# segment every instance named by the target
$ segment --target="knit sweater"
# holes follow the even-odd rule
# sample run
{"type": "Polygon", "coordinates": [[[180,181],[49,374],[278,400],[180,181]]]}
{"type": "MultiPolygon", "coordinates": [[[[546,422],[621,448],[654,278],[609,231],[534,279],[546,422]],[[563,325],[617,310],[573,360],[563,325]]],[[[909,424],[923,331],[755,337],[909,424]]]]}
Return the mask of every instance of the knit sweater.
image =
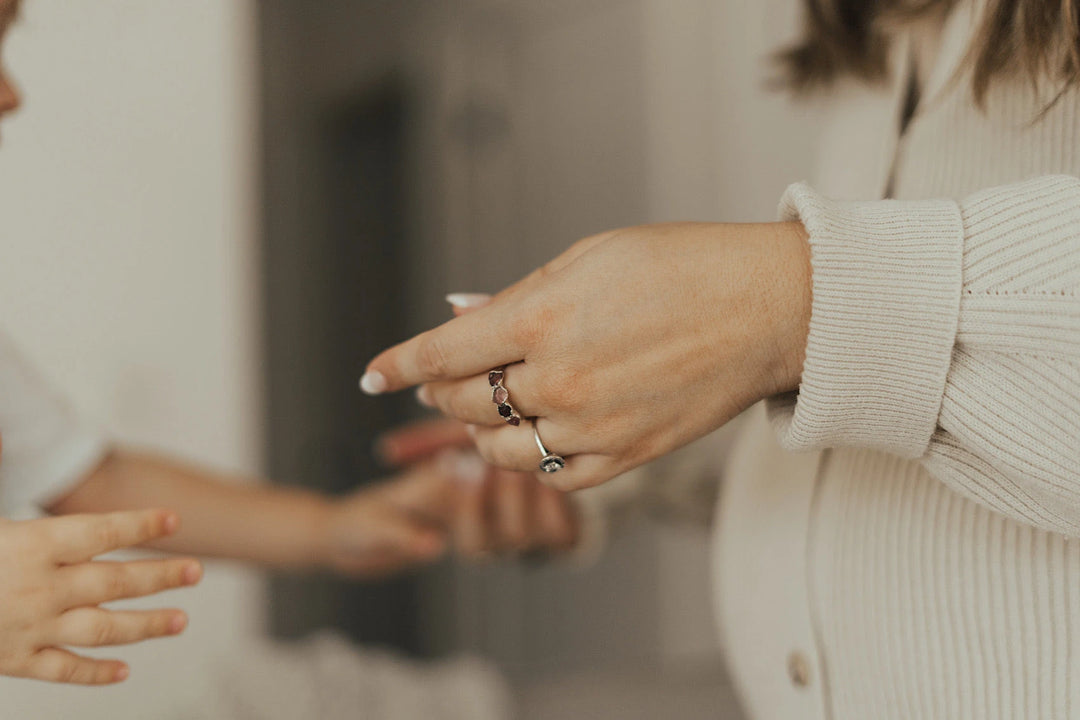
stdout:
{"type": "Polygon", "coordinates": [[[997,80],[981,110],[972,99],[970,76],[956,73],[968,48],[978,7],[961,7],[947,20],[915,114],[901,133],[900,113],[910,86],[910,36],[894,41],[893,79],[883,88],[846,83],[830,96],[830,123],[824,137],[818,180],[790,187],[781,202],[780,218],[802,220],[811,242],[814,305],[800,390],[757,407],[726,469],[718,516],[714,573],[721,630],[731,669],[752,718],[973,718],[1080,718],[1080,251],[1080,92],[1071,89],[1046,110],[1054,88],[1035,91],[1024,78],[997,80]]]}

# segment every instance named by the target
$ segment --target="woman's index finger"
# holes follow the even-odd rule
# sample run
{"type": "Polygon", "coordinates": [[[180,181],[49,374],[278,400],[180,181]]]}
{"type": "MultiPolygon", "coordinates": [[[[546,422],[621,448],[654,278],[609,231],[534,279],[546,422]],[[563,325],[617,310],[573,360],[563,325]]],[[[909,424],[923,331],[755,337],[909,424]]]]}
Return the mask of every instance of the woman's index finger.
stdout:
{"type": "Polygon", "coordinates": [[[493,304],[453,319],[433,329],[420,334],[381,353],[370,362],[360,382],[361,389],[370,396],[397,391],[427,382],[452,380],[484,373],[491,369],[516,362],[524,358],[525,350],[517,341],[520,336],[515,330],[511,321],[510,303],[493,304]]]}

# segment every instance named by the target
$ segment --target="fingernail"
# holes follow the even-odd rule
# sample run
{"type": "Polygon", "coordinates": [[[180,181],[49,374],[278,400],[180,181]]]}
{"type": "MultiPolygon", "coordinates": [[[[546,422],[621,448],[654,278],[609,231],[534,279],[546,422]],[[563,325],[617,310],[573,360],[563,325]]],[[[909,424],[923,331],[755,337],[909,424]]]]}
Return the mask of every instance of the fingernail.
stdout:
{"type": "Polygon", "coordinates": [[[388,387],[388,383],[385,377],[378,371],[371,370],[366,372],[361,378],[359,384],[362,391],[369,395],[378,395],[386,391],[388,387]]]}
{"type": "Polygon", "coordinates": [[[177,613],[170,621],[168,630],[170,634],[177,634],[183,631],[187,624],[187,616],[183,613],[177,613]]]}
{"type": "Polygon", "coordinates": [[[462,453],[455,458],[453,475],[458,481],[467,484],[478,484],[483,481],[487,474],[488,468],[487,464],[477,455],[470,453],[462,453]]]}
{"type": "Polygon", "coordinates": [[[418,402],[428,408],[433,408],[434,404],[430,390],[427,385],[420,385],[416,391],[416,397],[418,402]]]}
{"type": "Polygon", "coordinates": [[[113,679],[117,682],[121,682],[125,680],[129,677],[130,673],[129,667],[125,665],[121,665],[116,671],[113,679]]]}
{"type": "Polygon", "coordinates": [[[446,296],[446,301],[452,305],[459,308],[475,308],[487,304],[491,299],[491,295],[482,293],[451,293],[446,296]]]}
{"type": "Polygon", "coordinates": [[[171,534],[175,533],[179,526],[179,517],[174,513],[166,513],[163,520],[163,526],[165,534],[171,534]]]}
{"type": "Polygon", "coordinates": [[[202,565],[196,562],[192,562],[183,569],[182,579],[185,585],[190,585],[196,584],[202,577],[202,565]]]}

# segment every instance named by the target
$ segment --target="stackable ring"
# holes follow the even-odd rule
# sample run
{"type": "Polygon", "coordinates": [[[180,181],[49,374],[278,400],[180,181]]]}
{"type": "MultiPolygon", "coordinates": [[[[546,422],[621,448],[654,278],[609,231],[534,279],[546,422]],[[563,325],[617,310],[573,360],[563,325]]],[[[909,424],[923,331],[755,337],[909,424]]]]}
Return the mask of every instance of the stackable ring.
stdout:
{"type": "Polygon", "coordinates": [[[505,366],[490,371],[488,377],[489,383],[492,388],[492,401],[497,407],[500,416],[509,424],[513,426],[520,426],[521,418],[509,401],[509,393],[503,384],[505,370],[505,366]]]}
{"type": "Polygon", "coordinates": [[[548,450],[543,443],[538,432],[536,418],[532,418],[532,423],[535,442],[542,456],[539,466],[542,471],[546,473],[553,473],[557,472],[565,467],[566,463],[565,459],[561,456],[548,450]]]}

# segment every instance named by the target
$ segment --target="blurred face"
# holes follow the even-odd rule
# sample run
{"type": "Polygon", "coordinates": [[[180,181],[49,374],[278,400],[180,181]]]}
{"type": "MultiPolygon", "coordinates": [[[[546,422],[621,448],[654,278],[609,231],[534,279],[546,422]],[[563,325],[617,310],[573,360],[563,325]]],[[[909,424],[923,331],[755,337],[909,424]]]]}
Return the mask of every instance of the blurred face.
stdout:
{"type": "MultiPolygon", "coordinates": [[[[0,64],[0,120],[18,108],[21,101],[17,90],[9,78],[5,69],[0,64]]],[[[2,57],[3,46],[7,36],[7,32],[17,13],[19,0],[0,0],[0,57],[2,57]]]]}

